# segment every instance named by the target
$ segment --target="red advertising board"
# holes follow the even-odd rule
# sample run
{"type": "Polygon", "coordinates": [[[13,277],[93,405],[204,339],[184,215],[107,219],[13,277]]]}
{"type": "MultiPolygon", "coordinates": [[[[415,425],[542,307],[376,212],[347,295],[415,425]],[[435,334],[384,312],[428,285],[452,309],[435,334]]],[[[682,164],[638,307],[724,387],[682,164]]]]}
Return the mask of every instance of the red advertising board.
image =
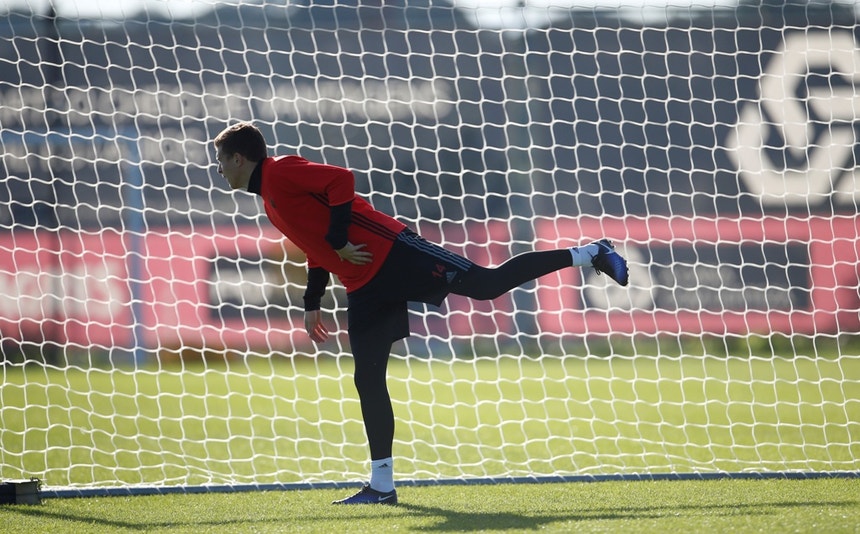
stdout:
{"type": "MultiPolygon", "coordinates": [[[[96,232],[13,232],[0,237],[0,283],[5,288],[0,297],[0,333],[4,338],[33,341],[50,341],[63,345],[115,347],[234,349],[282,351],[309,350],[313,347],[303,327],[301,306],[305,280],[304,255],[270,226],[222,226],[207,232],[185,230],[147,233],[143,236],[107,230],[96,232]]],[[[431,313],[413,317],[413,329],[418,335],[469,336],[476,332],[513,331],[510,295],[491,302],[478,302],[459,297],[446,304],[445,314],[431,313]]],[[[510,234],[502,221],[469,225],[422,225],[421,232],[430,240],[446,242],[450,248],[486,265],[502,262],[508,257],[510,234]]],[[[331,312],[345,311],[342,287],[338,299],[323,301],[331,312]]],[[[334,313],[330,326],[336,332],[345,330],[345,313],[334,313]]]]}
{"type": "Polygon", "coordinates": [[[570,270],[546,277],[538,287],[540,331],[550,334],[663,333],[673,334],[820,333],[855,332],[860,328],[860,300],[858,296],[859,218],[853,215],[832,217],[694,218],[671,217],[577,218],[539,221],[536,230],[539,242],[545,248],[579,243],[608,236],[630,260],[630,286],[619,288],[585,271],[570,270]]]}
{"type": "Polygon", "coordinates": [[[73,232],[16,231],[0,236],[0,316],[0,332],[3,338],[36,341],[51,341],[61,344],[127,346],[133,331],[126,261],[126,249],[121,235],[112,229],[97,233],[73,232]]]}
{"type": "MultiPolygon", "coordinates": [[[[136,236],[106,229],[99,232],[12,232],[0,237],[0,332],[4,338],[51,341],[82,346],[168,348],[193,347],[288,351],[312,348],[301,321],[301,298],[304,282],[304,257],[272,227],[225,226],[207,232],[173,231],[136,236]]],[[[860,329],[860,298],[858,294],[859,216],[794,218],[591,218],[539,220],[535,227],[538,249],[579,244],[603,237],[611,238],[630,261],[630,285],[624,289],[586,269],[570,269],[542,278],[536,286],[538,323],[541,333],[551,335],[632,334],[823,333],[854,332],[860,329]]],[[[413,318],[413,330],[417,335],[467,338],[476,334],[516,335],[516,306],[511,293],[488,303],[451,296],[441,313],[420,313],[413,318]]],[[[458,225],[422,225],[420,233],[482,264],[496,265],[510,257],[512,236],[506,223],[501,221],[458,225]]],[[[340,299],[327,305],[343,312],[342,288],[340,299]]],[[[340,313],[335,329],[345,329],[340,313]]]]}
{"type": "Polygon", "coordinates": [[[239,281],[235,272],[225,272],[223,277],[213,270],[218,258],[247,258],[260,274],[269,264],[280,265],[285,253],[284,240],[277,231],[268,227],[264,229],[249,227],[219,227],[216,232],[151,232],[142,237],[106,229],[97,233],[64,231],[56,232],[14,232],[0,237],[0,281],[4,288],[0,301],[0,334],[9,339],[44,340],[82,346],[172,348],[187,346],[218,349],[226,347],[264,347],[289,349],[295,345],[297,336],[307,344],[307,335],[299,331],[296,322],[283,307],[270,315],[280,314],[275,325],[263,313],[221,317],[221,301],[236,297],[242,305],[254,309],[264,305],[254,288],[284,291],[283,281],[265,280],[263,275],[239,281]]]}

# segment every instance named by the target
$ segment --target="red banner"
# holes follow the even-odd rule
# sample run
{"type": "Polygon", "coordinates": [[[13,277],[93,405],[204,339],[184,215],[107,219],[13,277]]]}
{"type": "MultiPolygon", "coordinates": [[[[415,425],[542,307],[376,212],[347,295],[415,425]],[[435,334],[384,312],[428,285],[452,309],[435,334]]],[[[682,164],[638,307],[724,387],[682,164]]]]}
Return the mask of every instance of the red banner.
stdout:
{"type": "Polygon", "coordinates": [[[860,300],[858,296],[859,218],[853,215],[844,217],[684,218],[590,218],[543,220],[536,229],[540,244],[547,247],[575,244],[606,237],[617,243],[619,251],[630,259],[630,287],[622,288],[590,275],[588,271],[567,270],[543,280],[538,291],[540,308],[539,317],[542,332],[551,334],[662,333],[674,334],[821,333],[856,332],[860,326],[860,300]]]}
{"type": "Polygon", "coordinates": [[[226,347],[264,347],[291,349],[299,337],[308,342],[303,331],[296,337],[297,326],[283,307],[268,314],[279,318],[273,322],[266,314],[250,314],[231,317],[221,317],[223,302],[235,297],[243,307],[261,310],[267,303],[259,298],[260,287],[272,292],[284,291],[283,279],[267,280],[264,274],[245,280],[237,277],[246,274],[227,271],[222,278],[216,268],[219,258],[250,258],[246,261],[260,274],[269,266],[277,266],[278,273],[288,247],[275,229],[225,227],[217,229],[217,233],[151,232],[144,236],[122,235],[110,230],[94,233],[64,231],[58,232],[16,232],[0,237],[0,281],[4,288],[0,301],[0,331],[4,337],[22,340],[48,341],[82,346],[172,348],[187,346],[218,349],[226,347]]]}
{"type": "MultiPolygon", "coordinates": [[[[110,230],[98,232],[13,232],[0,237],[0,285],[0,333],[6,338],[83,346],[167,348],[308,350],[312,347],[301,322],[301,297],[305,280],[303,255],[266,224],[264,230],[252,226],[220,227],[209,233],[182,231],[135,236],[110,230]]],[[[608,236],[630,260],[630,286],[623,288],[587,269],[570,269],[545,277],[537,284],[537,318],[541,333],[553,335],[626,334],[828,333],[855,332],[860,328],[858,216],[825,218],[592,218],[540,220],[535,228],[539,248],[577,245],[608,236]]],[[[440,314],[431,310],[412,318],[416,335],[467,338],[476,334],[517,335],[517,311],[526,313],[510,293],[488,303],[451,296],[440,314]]],[[[423,225],[420,233],[484,265],[496,265],[510,257],[512,237],[507,224],[502,221],[461,225],[423,225]]],[[[337,299],[323,304],[329,309],[344,311],[342,288],[337,299]]]]}

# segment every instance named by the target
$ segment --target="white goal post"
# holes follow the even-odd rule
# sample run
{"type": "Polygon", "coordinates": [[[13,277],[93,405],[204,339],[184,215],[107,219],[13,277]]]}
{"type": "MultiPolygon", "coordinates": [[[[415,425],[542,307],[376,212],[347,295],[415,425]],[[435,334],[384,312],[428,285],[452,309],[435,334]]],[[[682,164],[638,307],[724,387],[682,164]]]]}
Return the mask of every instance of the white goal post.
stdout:
{"type": "Polygon", "coordinates": [[[340,484],[360,481],[367,473],[367,446],[352,380],[343,288],[335,283],[324,301],[335,336],[316,347],[302,329],[305,257],[269,224],[254,196],[230,193],[217,172],[211,140],[227,124],[252,119],[276,151],[353,169],[359,194],[429,238],[484,264],[498,264],[516,253],[610,238],[630,261],[630,287],[621,288],[586,270],[566,270],[486,303],[452,296],[441,309],[414,307],[411,339],[396,346],[388,377],[397,420],[394,450],[399,481],[574,479],[580,477],[853,475],[860,472],[860,230],[857,133],[860,122],[860,38],[853,4],[758,6],[694,2],[685,7],[529,2],[488,8],[481,2],[217,2],[123,1],[123,13],[90,13],[71,0],[34,6],[27,2],[0,4],[0,413],[0,479],[38,479],[48,491],[340,484]]]}

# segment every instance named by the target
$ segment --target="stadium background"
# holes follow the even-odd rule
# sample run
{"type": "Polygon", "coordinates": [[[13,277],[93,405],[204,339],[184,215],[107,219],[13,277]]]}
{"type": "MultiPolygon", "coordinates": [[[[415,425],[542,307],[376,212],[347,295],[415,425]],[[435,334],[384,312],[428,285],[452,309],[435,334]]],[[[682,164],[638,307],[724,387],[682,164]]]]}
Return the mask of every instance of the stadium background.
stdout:
{"type": "Polygon", "coordinates": [[[288,245],[260,251],[259,234],[278,241],[268,228],[258,229],[259,207],[251,196],[236,199],[215,176],[210,139],[228,123],[253,118],[278,150],[354,169],[359,190],[380,208],[484,261],[495,262],[530,245],[609,236],[625,243],[635,276],[630,292],[593,292],[573,273],[559,282],[584,288],[563,301],[552,283],[535,291],[518,291],[461,323],[430,319],[421,324],[439,337],[456,325],[454,335],[579,335],[593,333],[837,334],[858,328],[856,209],[856,117],[851,106],[826,105],[853,99],[856,31],[852,7],[835,4],[743,4],[728,8],[663,10],[656,21],[625,18],[619,10],[574,9],[553,18],[551,27],[504,31],[474,27],[474,18],[442,2],[385,3],[316,2],[286,6],[220,5],[187,21],[145,13],[122,20],[63,19],[10,11],[0,23],[0,89],[4,185],[0,190],[0,246],[7,292],[0,301],[0,328],[7,346],[104,348],[120,359],[145,349],[197,346],[217,349],[241,344],[285,350],[303,341],[294,324],[298,290],[285,286],[278,259],[297,254],[288,245]],[[790,136],[799,115],[808,128],[805,147],[790,136]],[[760,81],[776,73],[788,81],[771,95],[760,81]],[[557,312],[542,322],[539,309],[557,312]],[[801,63],[786,60],[803,51],[801,63]]]}

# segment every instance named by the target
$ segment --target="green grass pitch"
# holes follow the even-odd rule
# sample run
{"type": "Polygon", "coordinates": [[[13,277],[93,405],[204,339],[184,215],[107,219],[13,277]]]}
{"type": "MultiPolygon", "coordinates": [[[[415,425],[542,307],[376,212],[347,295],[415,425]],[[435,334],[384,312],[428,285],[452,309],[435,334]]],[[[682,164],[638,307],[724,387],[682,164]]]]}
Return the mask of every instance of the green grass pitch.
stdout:
{"type": "MultiPolygon", "coordinates": [[[[429,478],[714,471],[857,470],[860,448],[860,358],[843,355],[839,358],[721,357],[708,356],[581,358],[528,358],[507,356],[459,361],[392,358],[389,383],[398,419],[395,448],[399,473],[429,473],[429,478]]],[[[249,359],[229,366],[205,365],[145,370],[53,369],[40,365],[2,366],[3,387],[0,391],[0,456],[3,479],[38,477],[48,486],[102,483],[151,484],[291,483],[305,481],[350,481],[366,472],[367,453],[358,404],[351,381],[351,358],[249,359]]]]}
{"type": "Polygon", "coordinates": [[[335,532],[365,533],[394,532],[626,532],[640,534],[674,532],[740,532],[855,533],[860,527],[860,479],[819,479],[815,480],[740,480],[496,485],[492,486],[447,486],[403,488],[399,491],[402,504],[395,507],[366,506],[338,507],[329,504],[332,499],[344,497],[346,490],[323,490],[61,499],[47,499],[40,505],[0,505],[0,526],[7,533],[70,532],[77,534],[113,532],[230,533],[301,532],[328,534],[335,532]]]}
{"type": "MultiPolygon", "coordinates": [[[[399,473],[415,473],[414,478],[446,478],[714,471],[857,471],[860,463],[860,358],[841,351],[838,358],[821,352],[816,356],[726,356],[502,357],[452,361],[392,358],[389,380],[398,420],[395,448],[399,473]]],[[[39,477],[47,488],[79,484],[259,484],[316,481],[358,482],[367,470],[366,447],[351,378],[351,359],[301,357],[247,360],[138,370],[56,369],[34,364],[0,366],[3,382],[0,392],[0,478],[39,477]]],[[[345,489],[45,500],[42,506],[0,506],[3,531],[142,531],[198,532],[384,530],[419,531],[667,531],[803,531],[856,532],[860,527],[860,482],[842,478],[807,480],[738,480],[401,487],[401,505],[393,509],[341,509],[327,504],[351,492],[345,489]]]]}

